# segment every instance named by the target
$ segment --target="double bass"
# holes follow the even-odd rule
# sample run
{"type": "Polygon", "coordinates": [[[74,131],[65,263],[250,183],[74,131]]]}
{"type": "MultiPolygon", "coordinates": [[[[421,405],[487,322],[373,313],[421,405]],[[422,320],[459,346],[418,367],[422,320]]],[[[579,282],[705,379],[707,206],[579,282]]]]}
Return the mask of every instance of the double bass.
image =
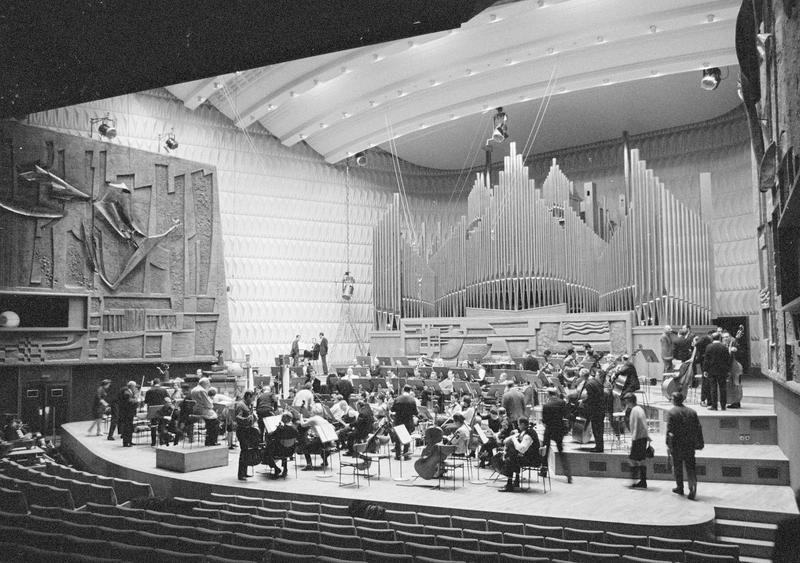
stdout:
{"type": "Polygon", "coordinates": [[[681,364],[675,376],[669,377],[662,382],[662,394],[667,401],[671,401],[673,392],[680,391],[685,398],[687,395],[688,389],[694,378],[694,371],[693,367],[697,349],[694,345],[691,357],[681,364]]]}
{"type": "Polygon", "coordinates": [[[738,349],[738,342],[744,335],[744,325],[739,325],[736,335],[731,341],[729,347],[729,353],[731,353],[731,367],[729,375],[726,381],[727,393],[727,400],[729,405],[739,406],[743,396],[743,388],[741,384],[741,378],[743,371],[742,365],[737,361],[733,355],[732,349],[736,346],[738,349]]]}

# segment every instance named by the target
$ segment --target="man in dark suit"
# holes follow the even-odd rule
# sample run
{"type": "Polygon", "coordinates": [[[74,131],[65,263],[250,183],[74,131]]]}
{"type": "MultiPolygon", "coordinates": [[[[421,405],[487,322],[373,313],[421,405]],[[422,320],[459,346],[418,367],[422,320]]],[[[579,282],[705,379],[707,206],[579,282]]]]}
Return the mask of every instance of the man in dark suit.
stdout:
{"type": "Polygon", "coordinates": [[[119,430],[122,437],[123,447],[132,447],[132,439],[134,428],[134,420],[138,404],[137,389],[137,385],[135,381],[129,381],[127,385],[120,390],[119,399],[119,430]]]}
{"type": "Polygon", "coordinates": [[[299,360],[299,353],[300,355],[299,347],[300,335],[298,334],[292,342],[291,346],[290,355],[292,359],[292,365],[297,367],[299,360]]]}
{"type": "MultiPolygon", "coordinates": [[[[415,425],[415,418],[418,414],[418,412],[416,400],[412,393],[412,389],[409,385],[405,385],[402,393],[394,402],[391,408],[391,412],[394,413],[394,426],[404,425],[410,434],[414,431],[415,425]]],[[[401,460],[401,442],[395,436],[395,460],[401,460]]],[[[409,452],[410,444],[405,444],[402,448],[402,455],[407,460],[411,458],[409,452]]]]}
{"type": "Polygon", "coordinates": [[[731,357],[727,348],[721,341],[721,334],[715,333],[712,337],[712,342],[707,346],[704,356],[703,368],[704,374],[709,378],[710,390],[710,410],[717,410],[718,401],[723,411],[726,410],[727,400],[727,391],[726,384],[727,376],[731,366],[731,357]]]}
{"type": "Polygon", "coordinates": [[[522,365],[522,369],[527,371],[531,371],[538,372],[540,368],[538,360],[534,357],[532,353],[533,351],[529,349],[523,361],[522,365]]]}
{"type": "Polygon", "coordinates": [[[322,364],[322,370],[323,374],[327,374],[328,372],[327,362],[326,358],[328,353],[328,340],[321,331],[319,334],[320,339],[319,348],[319,354],[322,364]]]}
{"type": "MultiPolygon", "coordinates": [[[[773,563],[785,563],[796,562],[800,554],[800,516],[792,516],[783,520],[778,523],[775,537],[775,542],[772,557],[773,563]]],[[[800,508],[800,488],[795,495],[798,508],[800,508]]]]}
{"type": "Polygon", "coordinates": [[[697,482],[696,477],[696,469],[695,450],[703,450],[704,442],[701,425],[695,411],[688,407],[684,406],[684,395],[679,391],[672,394],[673,407],[668,414],[666,445],[673,459],[675,480],[677,485],[673,492],[680,495],[684,495],[683,470],[685,465],[689,487],[688,499],[693,500],[696,495],[697,482]]]}
{"type": "MultiPolygon", "coordinates": [[[[694,374],[703,374],[703,364],[705,355],[705,351],[708,346],[712,342],[711,337],[707,334],[702,334],[694,337],[693,341],[694,353],[694,374]]],[[[701,403],[706,404],[708,403],[710,395],[710,385],[706,377],[702,377],[701,384],[701,403]]]]}
{"type": "Polygon", "coordinates": [[[339,379],[336,385],[337,392],[340,394],[345,401],[349,401],[349,397],[354,392],[354,388],[348,376],[346,376],[340,379],[339,379]]]}
{"type": "Polygon", "coordinates": [[[596,377],[592,376],[587,368],[582,368],[580,374],[584,381],[582,390],[586,390],[586,398],[581,401],[585,410],[586,417],[591,424],[595,445],[592,451],[601,454],[604,450],[604,424],[606,405],[604,386],[596,377]]]}
{"type": "Polygon", "coordinates": [[[566,402],[558,396],[558,391],[554,388],[548,388],[548,402],[543,405],[542,410],[542,420],[545,427],[543,439],[546,447],[546,452],[542,462],[546,464],[550,453],[551,441],[555,441],[559,458],[568,483],[572,483],[572,478],[567,456],[563,455],[563,438],[567,432],[565,421],[569,416],[569,410],[566,402]]]}

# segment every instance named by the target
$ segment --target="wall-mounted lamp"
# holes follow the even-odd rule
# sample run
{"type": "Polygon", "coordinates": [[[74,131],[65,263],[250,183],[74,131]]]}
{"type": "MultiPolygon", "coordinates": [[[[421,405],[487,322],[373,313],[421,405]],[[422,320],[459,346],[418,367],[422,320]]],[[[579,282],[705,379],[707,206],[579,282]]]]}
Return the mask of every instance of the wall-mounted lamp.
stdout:
{"type": "Polygon", "coordinates": [[[354,159],[357,166],[362,167],[366,166],[367,164],[367,157],[366,152],[363,151],[359,152],[354,155],[354,159]]]}
{"type": "Polygon", "coordinates": [[[104,117],[94,118],[90,118],[90,137],[93,136],[95,124],[100,123],[97,127],[97,131],[101,137],[104,137],[111,140],[117,136],[116,119],[112,118],[108,113],[104,117]]]}
{"type": "Polygon", "coordinates": [[[179,147],[179,143],[177,142],[173,129],[168,134],[159,134],[159,153],[162,147],[168,153],[175,150],[179,147]]]}

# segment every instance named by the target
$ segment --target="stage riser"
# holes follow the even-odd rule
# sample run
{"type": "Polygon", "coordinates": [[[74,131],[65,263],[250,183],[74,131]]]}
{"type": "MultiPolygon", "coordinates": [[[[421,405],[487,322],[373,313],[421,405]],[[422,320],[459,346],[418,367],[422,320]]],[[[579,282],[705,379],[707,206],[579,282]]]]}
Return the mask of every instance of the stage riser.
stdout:
{"type": "MultiPolygon", "coordinates": [[[[772,445],[777,445],[777,418],[776,414],[762,415],[718,415],[710,414],[701,407],[705,412],[698,411],[699,418],[703,431],[704,441],[709,444],[736,444],[747,445],[751,444],[772,445]]],[[[661,409],[655,409],[658,413],[658,419],[661,425],[662,432],[666,432],[668,411],[661,409]]]]}
{"type": "Polygon", "coordinates": [[[716,535],[721,536],[732,537],[744,539],[752,539],[764,541],[774,541],[776,529],[776,525],[772,524],[751,523],[728,520],[717,519],[715,525],[716,535]]]}
{"type": "MultiPolygon", "coordinates": [[[[768,485],[789,485],[789,465],[787,460],[717,459],[705,460],[698,456],[697,463],[698,482],[707,482],[768,485]]],[[[573,476],[616,478],[630,478],[630,469],[626,455],[587,453],[566,453],[573,476]]],[[[667,470],[667,457],[657,455],[648,462],[648,480],[673,480],[673,473],[667,470]]],[[[564,474],[559,460],[556,456],[556,470],[559,475],[564,474]]]]}

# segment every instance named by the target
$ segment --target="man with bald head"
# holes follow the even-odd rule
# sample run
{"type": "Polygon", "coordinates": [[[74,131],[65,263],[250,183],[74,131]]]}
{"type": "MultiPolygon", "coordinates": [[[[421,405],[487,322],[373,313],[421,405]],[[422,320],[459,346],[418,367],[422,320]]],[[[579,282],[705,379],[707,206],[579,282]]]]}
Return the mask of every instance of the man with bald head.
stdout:
{"type": "Polygon", "coordinates": [[[125,387],[120,390],[118,401],[119,417],[119,429],[122,437],[123,447],[132,447],[132,440],[134,428],[134,419],[138,405],[137,390],[137,385],[135,381],[129,381],[125,387]]]}
{"type": "Polygon", "coordinates": [[[209,395],[208,391],[211,386],[209,378],[203,377],[198,381],[198,385],[191,390],[189,398],[195,402],[193,414],[200,416],[205,420],[206,435],[205,446],[212,446],[217,445],[217,441],[219,429],[218,416],[214,408],[213,402],[209,395]]]}

